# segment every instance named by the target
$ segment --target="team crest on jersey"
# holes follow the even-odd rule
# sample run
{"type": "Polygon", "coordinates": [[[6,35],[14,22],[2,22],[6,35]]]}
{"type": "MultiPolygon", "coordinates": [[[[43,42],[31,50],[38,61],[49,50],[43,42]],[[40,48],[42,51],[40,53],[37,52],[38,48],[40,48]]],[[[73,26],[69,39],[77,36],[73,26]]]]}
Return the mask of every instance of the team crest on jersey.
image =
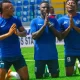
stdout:
{"type": "Polygon", "coordinates": [[[78,20],[77,19],[76,24],[80,24],[80,20],[78,20]]]}
{"type": "Polygon", "coordinates": [[[65,22],[62,24],[67,24],[68,22],[69,21],[64,21],[65,22]]]}
{"type": "Polygon", "coordinates": [[[42,26],[44,24],[39,24],[37,25],[42,26]]]}

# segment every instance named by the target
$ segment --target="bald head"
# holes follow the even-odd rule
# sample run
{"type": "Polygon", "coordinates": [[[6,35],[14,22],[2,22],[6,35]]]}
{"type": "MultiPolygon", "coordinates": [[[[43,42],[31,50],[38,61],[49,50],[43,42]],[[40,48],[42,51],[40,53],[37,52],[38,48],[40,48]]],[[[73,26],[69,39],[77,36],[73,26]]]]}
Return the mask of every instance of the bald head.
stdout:
{"type": "Polygon", "coordinates": [[[9,1],[3,1],[2,3],[1,1],[1,7],[3,11],[4,8],[8,8],[9,3],[12,3],[9,1]]]}
{"type": "Polygon", "coordinates": [[[9,1],[4,1],[6,2],[2,2],[2,14],[6,16],[12,16],[14,11],[14,9],[12,3],[9,1]]]}
{"type": "Polygon", "coordinates": [[[11,6],[13,5],[10,3],[3,3],[2,5],[2,9],[7,9],[11,6]]]}

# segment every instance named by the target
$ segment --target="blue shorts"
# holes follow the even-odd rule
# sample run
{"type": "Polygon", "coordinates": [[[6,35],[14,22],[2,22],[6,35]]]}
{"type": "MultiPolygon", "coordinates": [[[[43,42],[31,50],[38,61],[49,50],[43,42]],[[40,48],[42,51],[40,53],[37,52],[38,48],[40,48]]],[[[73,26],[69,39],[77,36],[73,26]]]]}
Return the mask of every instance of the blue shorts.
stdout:
{"type": "Polygon", "coordinates": [[[21,68],[25,66],[27,66],[25,60],[21,54],[20,56],[16,57],[14,57],[2,58],[2,60],[4,63],[4,67],[2,67],[8,71],[12,64],[17,72],[20,68],[21,68]]]}
{"type": "Polygon", "coordinates": [[[80,56],[65,56],[65,67],[67,67],[74,66],[76,61],[76,59],[78,59],[80,63],[80,56]]]}
{"type": "Polygon", "coordinates": [[[59,67],[58,60],[35,60],[35,74],[44,74],[45,70],[45,66],[47,63],[49,71],[51,74],[55,74],[59,73],[59,67]]]}

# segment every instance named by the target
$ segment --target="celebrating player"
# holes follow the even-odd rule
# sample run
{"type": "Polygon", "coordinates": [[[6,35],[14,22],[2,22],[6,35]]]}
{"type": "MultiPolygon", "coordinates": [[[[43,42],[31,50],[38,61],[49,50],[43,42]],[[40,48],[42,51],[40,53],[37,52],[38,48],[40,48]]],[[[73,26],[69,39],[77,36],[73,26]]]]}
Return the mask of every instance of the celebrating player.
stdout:
{"type": "Polygon", "coordinates": [[[59,68],[58,59],[58,55],[56,47],[56,38],[57,36],[59,40],[61,37],[59,30],[60,30],[59,27],[57,20],[54,18],[49,18],[49,6],[48,2],[44,1],[40,4],[40,6],[41,16],[36,18],[31,21],[31,31],[32,37],[34,40],[34,51],[35,67],[35,74],[37,79],[43,78],[43,76],[45,69],[45,65],[47,64],[52,77],[59,77],[59,68]]]}
{"type": "Polygon", "coordinates": [[[72,76],[74,72],[74,64],[75,66],[76,59],[78,59],[80,63],[80,14],[78,13],[76,13],[76,7],[77,9],[75,0],[67,0],[66,3],[66,9],[68,13],[68,14],[63,17],[61,17],[58,21],[60,25],[62,32],[62,37],[64,40],[65,55],[65,64],[66,72],[66,76],[72,76]]]}

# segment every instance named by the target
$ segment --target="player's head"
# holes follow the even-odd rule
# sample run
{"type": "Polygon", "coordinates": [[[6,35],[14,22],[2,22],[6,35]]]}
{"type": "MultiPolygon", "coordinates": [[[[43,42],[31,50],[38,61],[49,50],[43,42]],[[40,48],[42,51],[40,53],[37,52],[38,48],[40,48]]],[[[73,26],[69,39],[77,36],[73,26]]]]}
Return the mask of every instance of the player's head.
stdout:
{"type": "Polygon", "coordinates": [[[1,13],[7,16],[12,16],[14,11],[14,8],[11,2],[6,0],[2,2],[1,5],[1,13]]]}
{"type": "Polygon", "coordinates": [[[76,0],[67,0],[66,3],[66,9],[68,13],[71,13],[76,12],[77,6],[76,2],[74,1],[76,0]]]}
{"type": "Polygon", "coordinates": [[[54,14],[54,9],[52,5],[50,5],[50,10],[48,11],[52,14],[54,14]]]}
{"type": "Polygon", "coordinates": [[[41,14],[45,16],[46,13],[49,13],[49,3],[47,1],[43,1],[42,3],[41,1],[40,8],[41,14]]]}

